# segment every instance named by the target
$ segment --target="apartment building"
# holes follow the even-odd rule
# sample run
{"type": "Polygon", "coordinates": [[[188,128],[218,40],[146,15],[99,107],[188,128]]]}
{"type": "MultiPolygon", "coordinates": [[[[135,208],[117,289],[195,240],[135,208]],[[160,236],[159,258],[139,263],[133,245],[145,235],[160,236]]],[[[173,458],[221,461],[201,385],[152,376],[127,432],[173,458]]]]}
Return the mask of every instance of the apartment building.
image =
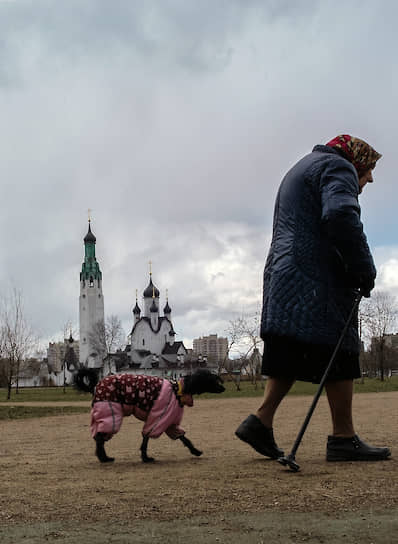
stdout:
{"type": "Polygon", "coordinates": [[[222,361],[226,359],[228,354],[228,339],[223,337],[218,337],[217,334],[211,334],[208,336],[204,336],[193,340],[193,354],[198,355],[206,356],[209,362],[217,362],[222,361]]]}

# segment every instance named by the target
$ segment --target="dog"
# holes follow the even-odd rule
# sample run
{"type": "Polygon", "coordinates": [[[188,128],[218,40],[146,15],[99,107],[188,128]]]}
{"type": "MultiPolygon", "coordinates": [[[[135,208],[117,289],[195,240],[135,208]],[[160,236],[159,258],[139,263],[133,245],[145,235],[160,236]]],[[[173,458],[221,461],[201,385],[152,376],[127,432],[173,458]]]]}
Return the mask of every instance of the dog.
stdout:
{"type": "Polygon", "coordinates": [[[153,376],[134,374],[120,374],[110,375],[99,381],[97,372],[93,369],[81,367],[74,376],[74,383],[77,390],[93,393],[91,416],[91,434],[96,443],[95,454],[101,463],[114,462],[114,458],[107,455],[105,449],[105,442],[111,439],[120,429],[124,417],[133,415],[138,419],[145,422],[142,432],[143,440],[140,448],[142,462],[147,463],[153,462],[155,458],[147,456],[149,438],[158,438],[164,431],[173,440],[179,439],[189,450],[192,455],[201,456],[203,452],[195,448],[192,443],[185,435],[185,431],[179,426],[182,419],[184,406],[193,406],[193,395],[199,395],[206,392],[211,393],[222,393],[225,389],[221,378],[207,369],[198,369],[193,374],[185,376],[177,380],[171,380],[153,376]]]}

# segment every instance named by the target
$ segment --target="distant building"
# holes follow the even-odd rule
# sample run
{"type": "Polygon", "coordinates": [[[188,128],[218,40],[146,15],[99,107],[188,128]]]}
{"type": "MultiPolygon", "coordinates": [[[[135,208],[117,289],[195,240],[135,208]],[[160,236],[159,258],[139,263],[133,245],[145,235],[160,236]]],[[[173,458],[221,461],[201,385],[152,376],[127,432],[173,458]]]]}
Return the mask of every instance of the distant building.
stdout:
{"type": "Polygon", "coordinates": [[[95,252],[96,238],[91,230],[91,224],[89,219],[88,231],[84,239],[85,255],[80,274],[79,320],[80,334],[80,350],[79,359],[80,363],[86,366],[97,368],[102,368],[103,362],[90,341],[90,336],[95,325],[100,321],[104,321],[104,302],[102,290],[102,273],[96,258],[95,252]]]}
{"type": "MultiPolygon", "coordinates": [[[[384,346],[398,353],[398,333],[394,333],[390,334],[384,334],[382,338],[383,338],[384,342],[384,346]]],[[[371,339],[370,351],[377,351],[379,348],[381,341],[381,337],[376,336],[371,339]]]]}
{"type": "Polygon", "coordinates": [[[18,376],[18,387],[28,387],[45,386],[49,385],[49,378],[51,374],[47,360],[39,360],[35,358],[31,358],[26,360],[25,360],[21,366],[18,376]]]}
{"type": "Polygon", "coordinates": [[[48,381],[49,385],[61,386],[71,384],[73,381],[73,375],[79,367],[79,342],[74,340],[71,333],[70,337],[62,342],[54,343],[50,343],[47,352],[47,359],[49,372],[48,381]]]}
{"type": "Polygon", "coordinates": [[[149,283],[143,293],[143,315],[141,315],[141,309],[138,305],[137,296],[135,306],[133,310],[134,320],[133,326],[129,337],[130,341],[126,349],[129,359],[129,366],[137,372],[160,375],[164,374],[169,370],[183,369],[187,351],[182,341],[175,341],[175,333],[171,318],[172,311],[169,305],[168,297],[166,295],[166,303],[163,309],[163,315],[160,315],[160,293],[157,287],[153,284],[151,270],[149,283]]]}
{"type": "Polygon", "coordinates": [[[20,369],[18,376],[18,387],[25,387],[48,386],[57,386],[70,385],[73,381],[73,375],[79,366],[79,342],[74,340],[71,333],[70,337],[62,342],[50,342],[47,351],[47,358],[41,360],[34,358],[30,358],[24,361],[20,369]]]}
{"type": "Polygon", "coordinates": [[[208,336],[204,336],[193,340],[193,353],[198,356],[200,355],[206,357],[209,362],[220,362],[226,360],[228,353],[228,339],[223,337],[218,337],[217,334],[211,334],[208,336]]]}
{"type": "Polygon", "coordinates": [[[64,363],[67,350],[71,348],[71,344],[76,357],[77,361],[79,361],[79,341],[74,341],[71,334],[69,339],[65,338],[63,342],[50,342],[47,351],[47,357],[48,363],[50,370],[57,373],[61,371],[64,363]],[[69,341],[72,337],[72,342],[69,341]]]}
{"type": "Polygon", "coordinates": [[[396,334],[386,334],[384,335],[385,341],[386,346],[393,349],[398,350],[398,333],[394,333],[396,334]]]}

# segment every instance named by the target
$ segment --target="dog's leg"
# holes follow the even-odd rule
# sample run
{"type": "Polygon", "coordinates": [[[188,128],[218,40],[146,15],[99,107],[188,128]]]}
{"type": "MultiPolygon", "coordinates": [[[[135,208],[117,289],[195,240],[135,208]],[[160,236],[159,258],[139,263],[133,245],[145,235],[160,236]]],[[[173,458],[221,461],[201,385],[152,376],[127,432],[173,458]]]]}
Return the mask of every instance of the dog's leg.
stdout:
{"type": "Polygon", "coordinates": [[[141,452],[141,458],[144,463],[154,462],[156,460],[153,458],[148,456],[147,454],[147,450],[149,438],[150,437],[146,436],[142,438],[144,439],[143,440],[140,448],[141,452]]]}
{"type": "Polygon", "coordinates": [[[191,454],[197,456],[201,456],[203,452],[195,448],[190,440],[183,435],[184,436],[180,436],[179,438],[186,447],[190,450],[191,454]]]}
{"type": "Polygon", "coordinates": [[[104,434],[102,433],[97,433],[94,438],[94,439],[96,443],[96,448],[95,453],[101,463],[112,462],[116,459],[110,457],[108,457],[105,451],[104,442],[105,444],[104,434]]]}

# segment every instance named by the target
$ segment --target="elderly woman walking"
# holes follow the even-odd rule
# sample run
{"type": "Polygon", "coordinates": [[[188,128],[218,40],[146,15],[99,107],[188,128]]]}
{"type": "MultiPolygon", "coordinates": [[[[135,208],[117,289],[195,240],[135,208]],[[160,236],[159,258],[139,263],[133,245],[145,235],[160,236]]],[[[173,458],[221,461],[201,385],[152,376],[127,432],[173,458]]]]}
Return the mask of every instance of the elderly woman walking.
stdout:
{"type": "MultiPolygon", "coordinates": [[[[367,183],[373,182],[373,169],[381,155],[363,140],[344,134],[336,137],[325,145],[317,145],[286,174],[279,188],[274,211],[273,237],[264,272],[263,302],[261,332],[264,345],[262,373],[268,376],[264,399],[256,414],[251,415],[236,429],[236,435],[263,455],[273,458],[281,457],[284,453],[275,443],[273,432],[273,420],[277,408],[296,380],[319,383],[359,291],[368,297],[374,286],[376,271],[360,218],[359,195],[367,183]]],[[[371,446],[362,441],[355,433],[352,414],[353,380],[360,377],[358,321],[356,316],[347,332],[325,386],[331,414],[333,432],[327,440],[326,457],[328,461],[384,460],[390,456],[390,449],[371,446]]]]}

